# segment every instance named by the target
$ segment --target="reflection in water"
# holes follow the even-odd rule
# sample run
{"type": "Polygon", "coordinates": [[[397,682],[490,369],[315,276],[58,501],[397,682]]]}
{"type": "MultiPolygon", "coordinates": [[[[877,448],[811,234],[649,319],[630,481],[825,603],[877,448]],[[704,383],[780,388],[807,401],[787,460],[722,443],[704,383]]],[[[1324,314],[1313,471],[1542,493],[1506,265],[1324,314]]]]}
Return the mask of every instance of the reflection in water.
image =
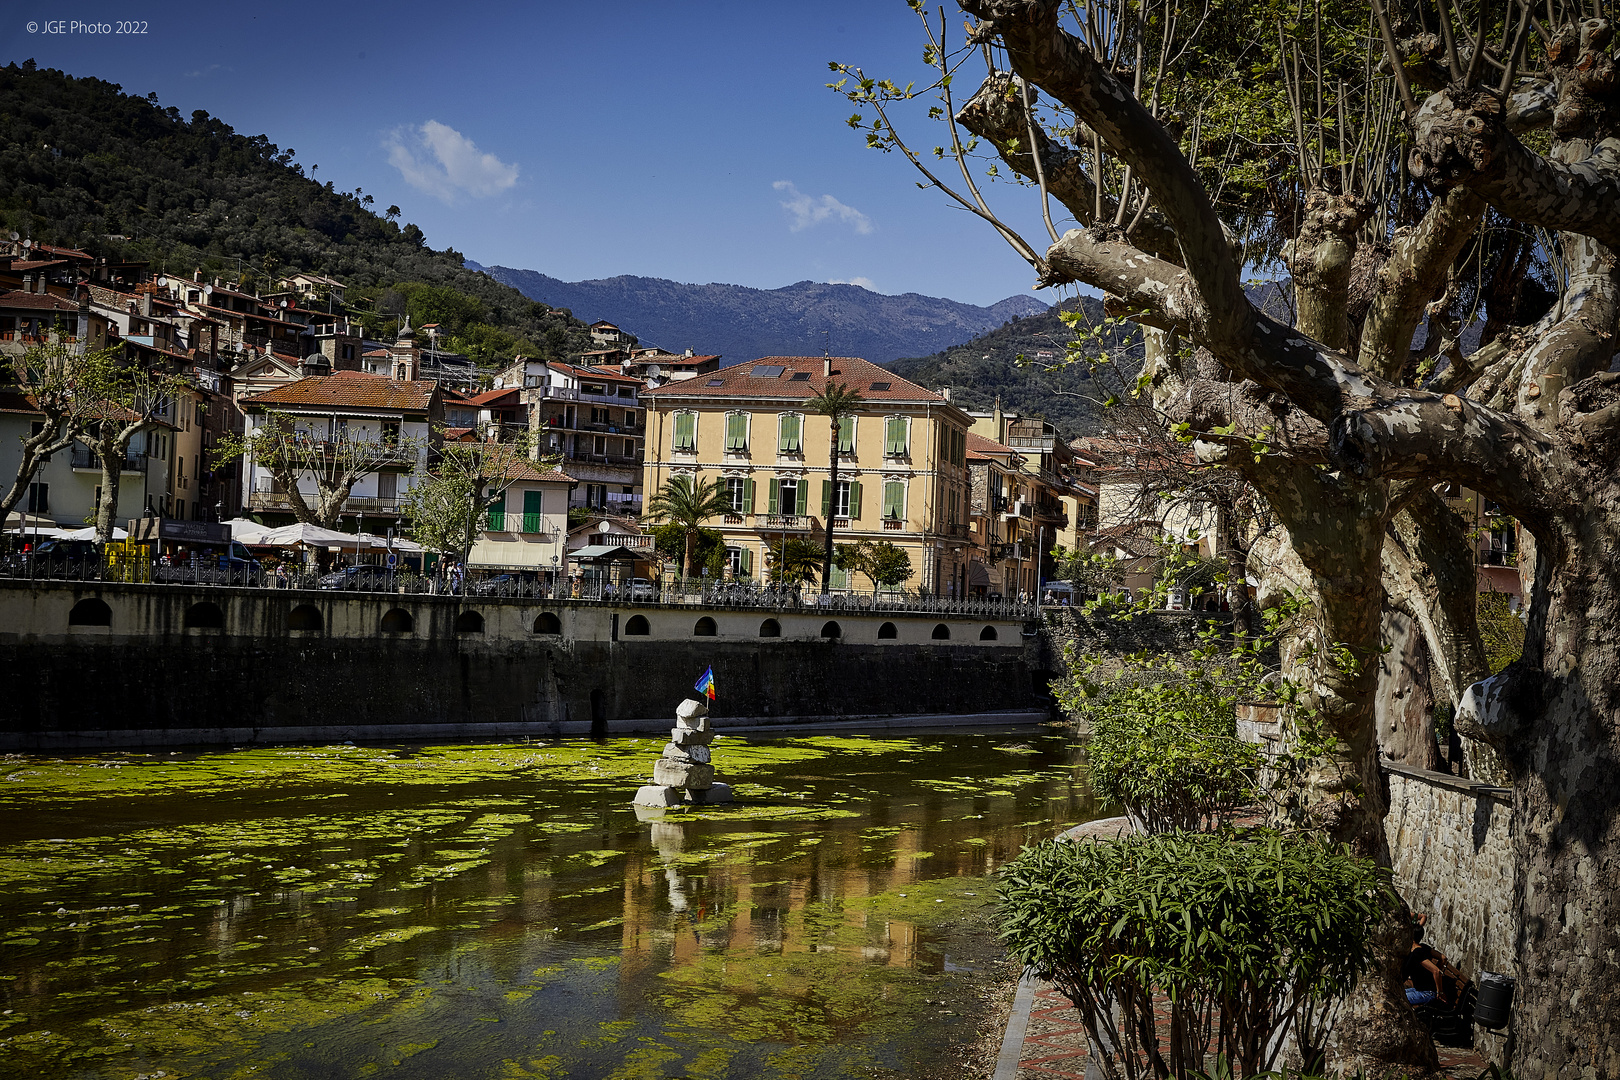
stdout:
{"type": "Polygon", "coordinates": [[[927,1076],[948,1072],[950,1046],[973,1037],[976,989],[995,950],[983,934],[993,871],[1027,842],[1094,815],[1077,752],[1059,736],[1024,732],[922,734],[903,739],[813,738],[717,741],[740,804],[640,821],[627,802],[648,767],[645,740],[530,746],[321,747],[191,755],[111,754],[72,759],[8,757],[0,796],[9,831],[0,849],[0,1075],[360,1077],[379,1072],[406,1078],[927,1076]]]}

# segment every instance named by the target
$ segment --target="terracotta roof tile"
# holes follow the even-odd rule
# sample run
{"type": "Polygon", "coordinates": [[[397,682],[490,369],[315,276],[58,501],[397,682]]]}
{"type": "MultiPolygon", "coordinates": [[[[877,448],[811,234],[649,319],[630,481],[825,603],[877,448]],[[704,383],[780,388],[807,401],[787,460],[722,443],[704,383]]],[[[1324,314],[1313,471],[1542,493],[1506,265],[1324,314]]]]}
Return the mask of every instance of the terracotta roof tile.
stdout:
{"type": "Polygon", "coordinates": [[[547,367],[575,377],[641,385],[642,379],[610,371],[604,366],[578,366],[555,361],[548,363],[547,367]]]}
{"type": "Polygon", "coordinates": [[[437,382],[432,380],[398,382],[376,375],[355,371],[340,371],[327,376],[308,377],[245,399],[242,406],[306,406],[329,407],[340,406],[373,409],[424,411],[429,409],[438,388],[437,382]]]}
{"type": "Polygon", "coordinates": [[[19,310],[42,311],[47,310],[76,312],[78,308],[77,303],[49,293],[32,293],[21,290],[7,290],[0,293],[0,308],[19,310]]]}
{"type": "MultiPolygon", "coordinates": [[[[644,391],[645,396],[659,398],[713,397],[777,398],[801,401],[820,393],[829,380],[823,374],[825,358],[772,356],[720,369],[708,375],[668,384],[655,390],[644,391]],[[755,370],[782,368],[777,375],[754,375],[755,370]],[[794,379],[795,374],[808,374],[808,378],[794,379]]],[[[849,357],[832,357],[832,383],[846,384],[869,402],[899,402],[949,405],[945,398],[864,359],[849,357]]]]}
{"type": "Polygon", "coordinates": [[[970,456],[978,455],[983,456],[1002,454],[1016,454],[1020,453],[1012,448],[970,431],[967,436],[967,450],[970,456]]]}

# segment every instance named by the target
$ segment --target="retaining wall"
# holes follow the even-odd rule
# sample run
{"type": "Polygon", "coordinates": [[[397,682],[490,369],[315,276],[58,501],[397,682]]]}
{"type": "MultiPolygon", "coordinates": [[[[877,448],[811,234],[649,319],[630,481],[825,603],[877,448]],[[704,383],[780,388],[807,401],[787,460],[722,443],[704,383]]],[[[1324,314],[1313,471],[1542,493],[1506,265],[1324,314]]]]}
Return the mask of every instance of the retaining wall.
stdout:
{"type": "Polygon", "coordinates": [[[1383,765],[1390,802],[1385,827],[1393,859],[1396,887],[1415,911],[1429,912],[1425,939],[1477,981],[1480,971],[1514,972],[1513,951],[1516,934],[1513,855],[1510,845],[1511,797],[1500,789],[1478,782],[1386,761],[1383,765]]]}
{"type": "Polygon", "coordinates": [[[406,737],[492,737],[659,730],[706,666],[713,665],[717,683],[716,722],[724,726],[803,720],[1021,713],[1038,710],[1020,622],[915,616],[613,605],[599,603],[150,585],[0,582],[0,666],[9,690],[0,699],[0,749],[406,737]],[[75,625],[73,613],[96,615],[105,604],[106,625],[75,625]]]}

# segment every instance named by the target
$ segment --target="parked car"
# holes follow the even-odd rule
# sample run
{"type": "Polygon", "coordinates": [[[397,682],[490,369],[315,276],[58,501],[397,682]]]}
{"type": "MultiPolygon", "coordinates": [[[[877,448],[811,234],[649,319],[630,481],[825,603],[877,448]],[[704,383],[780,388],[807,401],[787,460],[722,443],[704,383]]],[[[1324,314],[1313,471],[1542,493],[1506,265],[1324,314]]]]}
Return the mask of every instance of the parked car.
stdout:
{"type": "Polygon", "coordinates": [[[390,574],[388,568],[369,564],[362,564],[355,566],[350,566],[324,576],[319,579],[318,586],[323,589],[346,590],[377,590],[388,589],[390,582],[390,574]]]}
{"type": "Polygon", "coordinates": [[[505,573],[480,579],[472,587],[472,592],[476,595],[503,595],[515,593],[519,580],[515,575],[505,573]]]}
{"type": "Polygon", "coordinates": [[[631,580],[628,590],[628,598],[633,601],[656,601],[658,597],[658,588],[646,578],[636,577],[631,580]]]}

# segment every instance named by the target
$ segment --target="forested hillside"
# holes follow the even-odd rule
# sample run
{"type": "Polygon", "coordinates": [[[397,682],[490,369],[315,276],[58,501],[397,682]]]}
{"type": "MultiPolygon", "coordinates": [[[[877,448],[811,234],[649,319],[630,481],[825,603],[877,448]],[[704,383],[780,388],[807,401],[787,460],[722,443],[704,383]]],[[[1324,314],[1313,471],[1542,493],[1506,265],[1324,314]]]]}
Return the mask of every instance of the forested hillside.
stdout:
{"type": "Polygon", "coordinates": [[[246,136],[201,109],[186,117],[155,99],[127,95],[117,84],[35,68],[31,62],[0,68],[0,227],[43,241],[187,273],[197,268],[262,288],[277,276],[297,269],[329,275],[352,285],[348,299],[365,310],[369,333],[391,333],[394,315],[409,310],[415,321],[441,321],[452,334],[448,347],[486,361],[524,353],[559,356],[591,347],[581,322],[463,265],[459,252],[431,250],[417,225],[399,223],[397,206],[375,211],[373,198],[360,190],[340,191],[307,175],[293,148],[281,148],[263,135],[246,136]]]}
{"type": "Polygon", "coordinates": [[[899,375],[932,389],[951,387],[955,403],[972,410],[989,410],[999,396],[1004,411],[1043,416],[1069,438],[1095,432],[1104,424],[1101,402],[1120,390],[1120,384],[1138,367],[1132,349],[1122,361],[1094,372],[1088,363],[1062,364],[1075,331],[1060,320],[1060,309],[1083,310],[1089,323],[1102,320],[1101,302],[1090,297],[1069,301],[1040,314],[1014,320],[966,343],[926,357],[898,359],[888,366],[899,375]]]}

